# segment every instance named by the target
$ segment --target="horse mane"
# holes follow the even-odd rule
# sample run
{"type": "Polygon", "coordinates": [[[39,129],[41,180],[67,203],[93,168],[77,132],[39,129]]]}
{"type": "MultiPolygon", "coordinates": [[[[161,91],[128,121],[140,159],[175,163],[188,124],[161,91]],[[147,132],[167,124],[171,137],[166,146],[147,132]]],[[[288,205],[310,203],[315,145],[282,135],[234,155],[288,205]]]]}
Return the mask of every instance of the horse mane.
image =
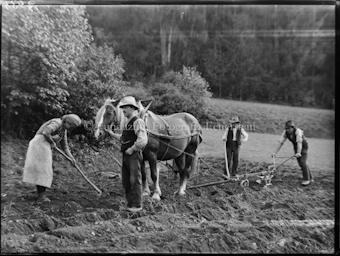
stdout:
{"type": "Polygon", "coordinates": [[[111,102],[115,100],[111,98],[106,98],[104,102],[104,103],[103,107],[104,106],[111,104],[112,106],[112,103],[111,102]]]}
{"type": "Polygon", "coordinates": [[[98,111],[95,118],[95,126],[96,128],[100,126],[99,123],[101,123],[103,118],[103,115],[105,111],[105,105],[103,105],[98,111]]]}
{"type": "Polygon", "coordinates": [[[96,128],[100,126],[99,124],[102,122],[103,116],[107,105],[109,105],[113,107],[114,108],[116,108],[112,105],[112,101],[114,101],[114,99],[110,98],[106,98],[103,105],[98,111],[95,118],[95,124],[96,128]]]}
{"type": "Polygon", "coordinates": [[[124,116],[122,108],[120,108],[121,101],[119,101],[119,102],[115,108],[116,112],[116,117],[117,123],[119,124],[119,128],[122,132],[123,131],[125,122],[126,121],[126,117],[124,116]]]}

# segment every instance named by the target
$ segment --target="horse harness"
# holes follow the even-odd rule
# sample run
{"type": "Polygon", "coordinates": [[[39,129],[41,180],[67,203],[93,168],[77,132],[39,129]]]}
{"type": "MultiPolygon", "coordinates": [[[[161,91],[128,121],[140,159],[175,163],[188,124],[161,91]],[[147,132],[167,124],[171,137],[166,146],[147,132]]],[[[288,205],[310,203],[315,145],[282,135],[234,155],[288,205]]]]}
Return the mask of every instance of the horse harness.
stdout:
{"type": "MultiPolygon", "coordinates": [[[[166,142],[167,148],[161,160],[158,161],[163,161],[164,158],[169,149],[170,148],[174,149],[180,152],[193,157],[197,157],[195,155],[191,154],[188,153],[183,150],[181,150],[169,144],[171,139],[170,138],[168,143],[167,144],[166,142]]],[[[188,138],[190,137],[198,134],[198,132],[195,132],[195,133],[189,135],[177,137],[172,137],[176,139],[188,138]]],[[[165,144],[164,140],[163,142],[159,137],[161,136],[154,134],[156,133],[152,133],[149,131],[148,130],[146,131],[151,133],[150,134],[156,139],[161,142],[165,144]]]]}
{"type": "MultiPolygon", "coordinates": [[[[157,140],[160,142],[164,143],[167,146],[165,152],[162,157],[159,161],[163,161],[163,160],[168,152],[170,147],[171,148],[174,149],[182,153],[192,156],[193,157],[197,157],[195,156],[177,148],[171,145],[170,144],[171,140],[176,139],[182,139],[191,137],[198,134],[197,130],[195,133],[193,133],[188,135],[176,136],[171,135],[170,128],[169,124],[160,116],[157,116],[164,122],[166,129],[166,130],[169,135],[161,134],[156,132],[149,129],[148,129],[146,120],[144,120],[148,137],[151,135],[152,136],[157,140]],[[164,139],[168,141],[167,142],[165,141],[164,140],[164,139]]],[[[146,115],[144,119],[146,119],[146,115]]]]}

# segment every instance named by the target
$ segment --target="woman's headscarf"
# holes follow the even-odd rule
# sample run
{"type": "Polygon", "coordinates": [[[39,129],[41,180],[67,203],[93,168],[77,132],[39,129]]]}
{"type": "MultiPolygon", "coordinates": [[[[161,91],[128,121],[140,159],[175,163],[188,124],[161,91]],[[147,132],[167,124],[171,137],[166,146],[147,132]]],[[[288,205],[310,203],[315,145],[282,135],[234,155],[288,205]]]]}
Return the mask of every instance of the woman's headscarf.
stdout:
{"type": "Polygon", "coordinates": [[[81,120],[79,116],[75,114],[67,114],[69,115],[64,115],[62,118],[63,122],[64,120],[68,120],[75,124],[77,126],[79,126],[81,124],[81,120]]]}

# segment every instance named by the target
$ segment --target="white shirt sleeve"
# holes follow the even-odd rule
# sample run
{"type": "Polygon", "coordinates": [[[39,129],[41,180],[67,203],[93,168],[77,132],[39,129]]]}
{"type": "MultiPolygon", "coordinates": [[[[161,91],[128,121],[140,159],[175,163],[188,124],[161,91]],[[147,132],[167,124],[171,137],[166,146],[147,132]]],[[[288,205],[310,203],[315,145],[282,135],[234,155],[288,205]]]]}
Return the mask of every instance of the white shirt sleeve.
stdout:
{"type": "Polygon", "coordinates": [[[229,128],[227,127],[224,134],[223,135],[222,140],[225,141],[227,140],[227,137],[229,128]]]}
{"type": "Polygon", "coordinates": [[[247,141],[249,136],[247,132],[242,128],[241,129],[241,142],[246,142],[247,141]]]}
{"type": "Polygon", "coordinates": [[[279,143],[283,144],[286,140],[287,139],[286,135],[286,131],[285,130],[282,134],[280,140],[279,138],[279,143]]]}
{"type": "Polygon", "coordinates": [[[133,123],[136,136],[137,134],[137,139],[132,147],[135,151],[137,151],[143,149],[146,145],[148,141],[148,139],[144,121],[142,119],[138,119],[133,123]]]}
{"type": "Polygon", "coordinates": [[[302,130],[298,128],[296,128],[296,133],[295,131],[296,138],[296,142],[301,142],[302,144],[303,138],[302,139],[303,134],[303,130],[302,130]]]}

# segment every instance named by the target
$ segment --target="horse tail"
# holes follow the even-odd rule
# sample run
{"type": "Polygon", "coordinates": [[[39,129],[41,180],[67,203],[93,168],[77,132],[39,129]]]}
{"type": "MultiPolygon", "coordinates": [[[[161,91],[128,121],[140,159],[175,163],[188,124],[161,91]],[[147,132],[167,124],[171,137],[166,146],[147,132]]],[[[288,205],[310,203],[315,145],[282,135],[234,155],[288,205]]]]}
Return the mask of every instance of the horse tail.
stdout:
{"type": "Polygon", "coordinates": [[[195,131],[198,135],[198,140],[197,147],[203,140],[203,133],[202,128],[198,121],[196,120],[195,124],[194,122],[195,128],[194,127],[195,131]]]}
{"type": "Polygon", "coordinates": [[[199,139],[198,145],[199,144],[203,141],[203,134],[201,126],[198,131],[199,139]]]}

